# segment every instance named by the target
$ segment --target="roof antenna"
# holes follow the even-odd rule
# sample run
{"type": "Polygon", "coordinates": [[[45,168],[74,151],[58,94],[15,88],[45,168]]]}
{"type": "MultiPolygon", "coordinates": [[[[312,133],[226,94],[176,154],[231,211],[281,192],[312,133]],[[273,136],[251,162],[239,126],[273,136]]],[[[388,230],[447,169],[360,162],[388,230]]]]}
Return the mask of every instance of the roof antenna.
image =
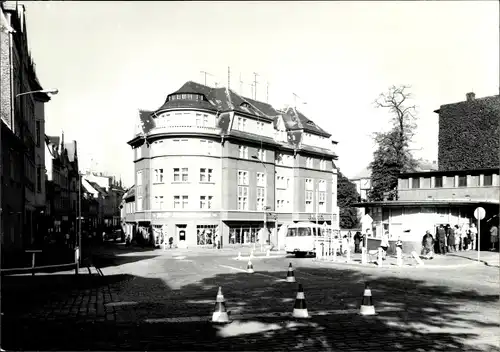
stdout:
{"type": "Polygon", "coordinates": [[[253,75],[254,73],[254,94],[253,99],[256,100],[257,100],[257,85],[259,82],[257,80],[257,76],[259,76],[259,74],[254,72],[253,75]]]}

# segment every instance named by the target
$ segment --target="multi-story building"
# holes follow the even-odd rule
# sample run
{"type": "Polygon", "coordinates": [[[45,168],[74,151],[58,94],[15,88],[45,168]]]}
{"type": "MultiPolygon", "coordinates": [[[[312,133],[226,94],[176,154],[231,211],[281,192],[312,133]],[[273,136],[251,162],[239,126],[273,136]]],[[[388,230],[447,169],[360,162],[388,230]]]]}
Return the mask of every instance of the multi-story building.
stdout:
{"type": "Polygon", "coordinates": [[[489,227],[494,224],[498,226],[500,187],[498,156],[498,125],[500,118],[500,100],[498,96],[489,98],[484,101],[476,102],[472,93],[467,93],[467,102],[441,106],[439,124],[439,155],[438,170],[403,173],[398,177],[398,200],[391,201],[360,203],[355,205],[364,208],[373,220],[371,226],[373,237],[380,238],[383,231],[388,230],[395,241],[399,236],[407,243],[404,247],[409,251],[413,249],[420,250],[421,240],[427,229],[434,235],[439,224],[466,226],[479,221],[473,215],[476,208],[483,207],[487,214],[481,222],[481,249],[487,249],[489,245],[489,227]],[[484,130],[484,125],[497,131],[495,136],[484,130]],[[483,157],[475,158],[475,151],[479,152],[483,157]],[[457,155],[464,156],[462,161],[457,155]],[[456,140],[463,141],[458,144],[456,140]]]}
{"type": "Polygon", "coordinates": [[[155,111],[140,111],[136,136],[128,142],[134,151],[135,175],[135,212],[126,217],[134,232],[138,229],[146,233],[157,230],[180,246],[213,245],[215,238],[223,244],[250,243],[258,241],[278,243],[277,230],[284,223],[296,221],[314,221],[331,224],[338,229],[338,208],[336,202],[337,185],[334,147],[337,143],[331,140],[329,134],[294,108],[289,107],[282,111],[274,109],[271,105],[240,96],[227,88],[212,88],[188,81],[176,92],[169,94],[164,104],[155,111]]]}
{"type": "Polygon", "coordinates": [[[95,196],[99,203],[99,208],[98,227],[100,232],[101,230],[108,231],[120,228],[121,221],[120,218],[120,204],[125,191],[122,186],[121,181],[118,182],[114,176],[107,176],[105,175],[88,172],[82,177],[85,181],[85,188],[95,196]]]}
{"type": "Polygon", "coordinates": [[[64,137],[50,136],[46,136],[46,151],[45,155],[46,165],[46,196],[47,200],[46,213],[46,220],[48,232],[61,239],[63,235],[71,230],[70,186],[70,175],[71,167],[68,152],[65,148],[64,137]]]}
{"type": "Polygon", "coordinates": [[[43,211],[44,189],[42,172],[44,168],[43,151],[43,143],[40,139],[43,135],[44,122],[43,104],[49,101],[48,95],[44,93],[34,93],[42,90],[35,71],[35,66],[28,47],[24,6],[13,2],[6,2],[2,1],[0,5],[2,13],[2,31],[0,31],[1,49],[0,63],[1,75],[1,117],[2,123],[1,140],[1,177],[1,189],[2,215],[0,232],[4,249],[13,248],[21,249],[32,244],[35,240],[34,235],[37,229],[38,215],[43,211]]]}
{"type": "Polygon", "coordinates": [[[438,158],[439,171],[496,168],[500,167],[500,125],[500,95],[477,98],[473,92],[466,94],[466,100],[461,102],[442,105],[435,111],[439,116],[439,135],[438,158]]]}

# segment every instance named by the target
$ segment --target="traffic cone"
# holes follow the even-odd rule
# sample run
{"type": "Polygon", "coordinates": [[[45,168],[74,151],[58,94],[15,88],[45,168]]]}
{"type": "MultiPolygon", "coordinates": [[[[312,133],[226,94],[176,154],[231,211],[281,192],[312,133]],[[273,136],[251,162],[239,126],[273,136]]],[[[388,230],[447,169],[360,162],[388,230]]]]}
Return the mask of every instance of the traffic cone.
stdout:
{"type": "Polygon", "coordinates": [[[247,273],[254,273],[253,265],[252,264],[250,260],[249,259],[247,266],[247,273]]]}
{"type": "Polygon", "coordinates": [[[309,317],[306,305],[305,297],[303,289],[302,284],[299,284],[298,290],[296,298],[295,305],[294,303],[293,316],[295,318],[307,318],[309,317]]]}
{"type": "Polygon", "coordinates": [[[222,291],[220,286],[218,292],[216,299],[216,302],[214,310],[212,317],[212,322],[215,323],[229,323],[229,318],[228,313],[226,309],[224,295],[223,297],[222,291]]]}
{"type": "Polygon", "coordinates": [[[290,263],[288,269],[286,280],[286,282],[292,282],[290,283],[296,282],[292,265],[292,263],[290,263]]]}
{"type": "Polygon", "coordinates": [[[363,315],[375,315],[375,308],[372,301],[372,297],[371,290],[368,283],[366,283],[362,301],[360,309],[360,314],[363,315]]]}

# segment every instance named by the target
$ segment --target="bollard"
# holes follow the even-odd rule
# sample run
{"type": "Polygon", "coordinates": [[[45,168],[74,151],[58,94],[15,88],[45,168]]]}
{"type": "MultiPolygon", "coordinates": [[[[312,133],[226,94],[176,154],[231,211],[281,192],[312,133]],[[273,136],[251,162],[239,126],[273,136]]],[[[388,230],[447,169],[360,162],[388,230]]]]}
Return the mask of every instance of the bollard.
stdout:
{"type": "Polygon", "coordinates": [[[401,267],[403,266],[402,253],[402,249],[400,247],[396,247],[397,259],[397,264],[400,268],[401,267]]]}
{"type": "Polygon", "coordinates": [[[250,255],[250,259],[253,259],[254,257],[254,250],[251,250],[250,255]]]}
{"type": "Polygon", "coordinates": [[[362,248],[361,259],[361,263],[365,265],[367,264],[367,251],[366,247],[364,247],[362,248]]]}
{"type": "Polygon", "coordinates": [[[378,256],[377,263],[380,268],[382,265],[382,261],[383,251],[381,247],[379,247],[378,250],[378,256]]]}
{"type": "Polygon", "coordinates": [[[347,263],[351,262],[351,253],[350,248],[351,250],[350,246],[348,246],[346,256],[347,254],[346,258],[346,262],[349,262],[347,263]]]}

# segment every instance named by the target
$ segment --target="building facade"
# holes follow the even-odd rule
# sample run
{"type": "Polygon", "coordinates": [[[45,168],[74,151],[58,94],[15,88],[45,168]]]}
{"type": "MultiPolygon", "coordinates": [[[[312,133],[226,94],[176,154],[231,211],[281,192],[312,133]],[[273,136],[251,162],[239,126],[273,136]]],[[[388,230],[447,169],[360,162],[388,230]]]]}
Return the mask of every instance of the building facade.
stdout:
{"type": "Polygon", "coordinates": [[[49,236],[59,241],[63,239],[63,236],[71,231],[71,220],[72,214],[70,200],[70,177],[71,167],[68,152],[65,148],[64,137],[52,136],[46,136],[46,151],[45,155],[46,165],[46,225],[49,236]]]}
{"type": "Polygon", "coordinates": [[[491,168],[500,168],[500,162],[500,121],[500,95],[476,98],[474,93],[467,93],[465,101],[449,104],[441,105],[439,109],[435,111],[439,116],[439,135],[438,158],[439,170],[457,170],[491,168]]]}
{"type": "Polygon", "coordinates": [[[1,2],[2,20],[2,31],[0,31],[1,49],[0,63],[1,73],[1,165],[1,200],[2,204],[0,233],[4,249],[20,249],[33,245],[38,227],[38,218],[43,211],[44,191],[43,172],[44,168],[43,151],[43,138],[44,120],[43,104],[50,100],[46,94],[40,93],[31,93],[42,89],[37,77],[33,60],[30,54],[28,46],[24,6],[13,2],[1,2]]]}
{"type": "Polygon", "coordinates": [[[338,229],[338,208],[336,202],[337,185],[334,147],[336,143],[330,139],[330,135],[293,107],[278,111],[268,104],[242,97],[227,88],[212,88],[188,81],[177,91],[168,96],[165,103],[157,111],[141,111],[136,136],[128,142],[134,151],[135,177],[135,212],[127,215],[126,222],[137,230],[147,233],[161,233],[179,246],[210,246],[219,241],[224,245],[254,243],[259,241],[277,243],[278,228],[284,223],[296,221],[315,221],[331,224],[338,229]]]}
{"type": "Polygon", "coordinates": [[[437,225],[468,226],[473,223],[479,225],[473,214],[476,208],[481,207],[486,210],[486,217],[480,222],[480,250],[489,249],[489,228],[493,225],[498,226],[498,221],[500,198],[500,186],[498,156],[498,131],[494,137],[490,132],[483,136],[485,125],[497,131],[500,118],[500,109],[495,107],[499,103],[498,96],[488,98],[481,102],[476,102],[473,93],[468,93],[466,102],[444,105],[437,111],[440,115],[439,124],[439,155],[438,170],[423,171],[401,174],[398,179],[398,201],[391,201],[359,203],[355,205],[364,208],[374,221],[370,226],[375,241],[371,241],[372,247],[377,247],[382,232],[388,230],[394,242],[400,236],[405,243],[403,247],[404,251],[420,250],[422,237],[428,229],[435,237],[437,225]],[[484,142],[485,135],[489,142],[484,142]],[[488,167],[477,167],[484,164],[488,167]],[[477,150],[479,158],[475,157],[477,150]],[[463,160],[456,156],[461,155],[463,160]]]}

